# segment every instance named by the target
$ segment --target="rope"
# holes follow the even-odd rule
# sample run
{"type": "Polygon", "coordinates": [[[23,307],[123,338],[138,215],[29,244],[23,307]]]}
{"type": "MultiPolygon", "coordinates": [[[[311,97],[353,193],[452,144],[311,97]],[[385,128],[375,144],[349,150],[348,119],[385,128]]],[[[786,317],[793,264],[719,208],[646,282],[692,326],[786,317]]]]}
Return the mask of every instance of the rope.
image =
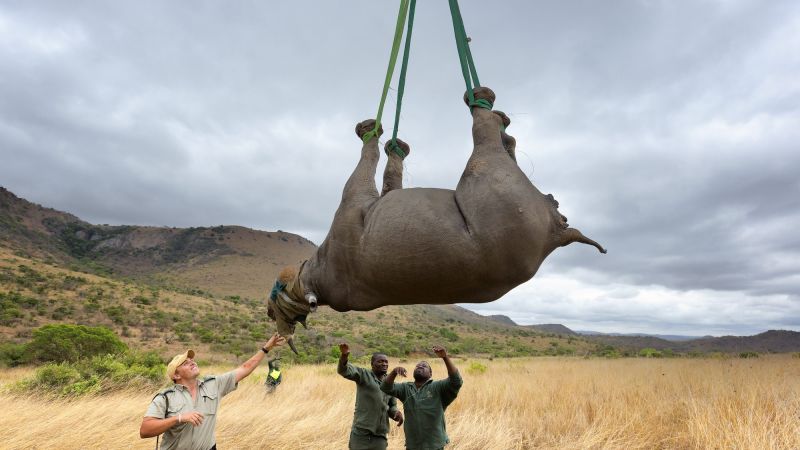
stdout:
{"type": "Polygon", "coordinates": [[[489,101],[483,99],[475,100],[473,92],[473,88],[480,87],[480,84],[469,46],[467,37],[457,0],[449,0],[449,4],[452,18],[455,37],[462,73],[465,81],[467,94],[470,107],[475,106],[491,110],[493,106],[489,101]]]}
{"type": "Polygon", "coordinates": [[[403,58],[398,85],[398,93],[396,105],[396,110],[393,134],[387,149],[387,156],[389,148],[404,160],[406,155],[396,141],[398,132],[402,101],[410,52],[410,47],[415,10],[416,0],[410,0],[409,10],[403,58]]]}
{"type": "Polygon", "coordinates": [[[392,48],[388,67],[381,98],[378,111],[376,118],[375,128],[363,135],[362,140],[366,144],[372,137],[376,137],[381,124],[381,119],[386,98],[396,62],[403,31],[405,24],[409,6],[409,0],[401,0],[392,48]]]}

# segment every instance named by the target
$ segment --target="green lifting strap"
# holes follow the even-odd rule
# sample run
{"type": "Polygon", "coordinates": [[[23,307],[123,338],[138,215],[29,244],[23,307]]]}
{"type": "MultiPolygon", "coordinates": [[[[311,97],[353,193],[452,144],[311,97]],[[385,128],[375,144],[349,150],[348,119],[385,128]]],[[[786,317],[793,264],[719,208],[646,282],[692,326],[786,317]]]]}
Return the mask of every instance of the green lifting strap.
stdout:
{"type": "Polygon", "coordinates": [[[450,8],[458,53],[464,79],[470,107],[476,106],[491,110],[493,106],[489,101],[483,99],[475,100],[473,92],[473,87],[480,87],[480,84],[469,46],[462,18],[457,0],[449,0],[449,4],[450,8]]]}
{"type": "Polygon", "coordinates": [[[409,0],[401,0],[392,48],[388,67],[378,111],[376,118],[375,128],[363,135],[362,140],[365,144],[371,138],[377,136],[381,123],[381,119],[386,98],[396,62],[403,31],[405,24],[409,6],[409,0]]]}
{"type": "Polygon", "coordinates": [[[393,134],[387,150],[387,156],[389,148],[404,160],[406,155],[396,141],[398,132],[402,101],[410,51],[410,45],[416,4],[416,0],[410,0],[404,50],[404,53],[398,85],[398,94],[397,98],[395,118],[393,134]]]}

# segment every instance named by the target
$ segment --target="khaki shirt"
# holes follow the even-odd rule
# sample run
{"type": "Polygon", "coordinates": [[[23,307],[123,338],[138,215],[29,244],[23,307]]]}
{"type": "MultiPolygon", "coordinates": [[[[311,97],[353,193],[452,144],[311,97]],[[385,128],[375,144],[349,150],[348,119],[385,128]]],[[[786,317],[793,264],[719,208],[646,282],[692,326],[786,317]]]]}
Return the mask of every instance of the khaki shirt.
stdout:
{"type": "Polygon", "coordinates": [[[216,444],[215,434],[216,416],[221,398],[237,388],[234,370],[221,375],[207,377],[199,382],[196,401],[193,400],[188,389],[182,385],[176,384],[165,390],[168,401],[168,410],[164,395],[159,394],[152,401],[147,410],[145,417],[152,417],[160,419],[167,418],[195,411],[200,412],[204,417],[202,424],[196,427],[189,423],[184,422],[176,425],[164,432],[160,449],[171,450],[208,450],[216,444]]]}

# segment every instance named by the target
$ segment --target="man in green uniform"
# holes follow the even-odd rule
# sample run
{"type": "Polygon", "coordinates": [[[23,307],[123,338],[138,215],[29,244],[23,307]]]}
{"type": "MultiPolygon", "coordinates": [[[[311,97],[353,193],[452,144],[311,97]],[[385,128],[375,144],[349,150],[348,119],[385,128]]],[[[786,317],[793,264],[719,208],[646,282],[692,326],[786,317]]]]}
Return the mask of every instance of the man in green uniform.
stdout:
{"type": "Polygon", "coordinates": [[[455,400],[463,382],[458,370],[449,358],[445,349],[439,345],[432,348],[437,357],[442,358],[448,372],[448,378],[432,382],[432,369],[426,361],[422,361],[417,364],[413,373],[414,382],[394,383],[396,376],[406,376],[406,369],[402,367],[397,367],[390,372],[381,385],[382,391],[395,397],[402,401],[406,417],[404,428],[407,450],[425,450],[442,449],[449,441],[446,432],[444,413],[447,407],[455,400]]]}
{"type": "Polygon", "coordinates": [[[338,363],[337,372],[345,378],[355,382],[357,386],[355,409],[349,444],[349,450],[386,450],[388,443],[387,437],[389,430],[389,418],[397,422],[399,427],[403,422],[403,416],[396,406],[396,400],[392,397],[381,392],[380,385],[386,375],[388,368],[388,359],[386,355],[378,353],[373,354],[371,361],[371,370],[354,366],[348,362],[349,352],[349,345],[342,342],[339,346],[341,355],[338,363]]]}
{"type": "Polygon", "coordinates": [[[238,382],[250,375],[271,349],[285,343],[285,339],[275,333],[255,355],[236,369],[221,375],[205,377],[198,381],[199,368],[194,360],[195,352],[190,350],[175,356],[167,367],[166,376],[174,384],[155,396],[149,406],[140,427],[140,438],[154,437],[165,434],[160,449],[177,450],[216,450],[215,428],[217,412],[221,398],[236,389],[238,382]]]}

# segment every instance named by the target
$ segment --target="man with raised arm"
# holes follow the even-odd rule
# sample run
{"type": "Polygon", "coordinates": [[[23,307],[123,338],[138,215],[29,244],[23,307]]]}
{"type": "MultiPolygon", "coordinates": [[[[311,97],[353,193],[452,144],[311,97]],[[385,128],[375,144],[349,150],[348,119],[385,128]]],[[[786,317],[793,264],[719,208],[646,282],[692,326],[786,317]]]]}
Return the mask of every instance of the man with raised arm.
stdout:
{"type": "Polygon", "coordinates": [[[395,399],[381,391],[380,387],[388,369],[388,358],[385,354],[373,353],[371,360],[371,369],[362,368],[354,366],[348,362],[349,354],[349,345],[342,342],[339,346],[341,354],[336,371],[343,377],[356,383],[357,387],[355,408],[349,443],[349,450],[386,450],[388,443],[387,437],[389,430],[389,418],[397,422],[399,427],[403,422],[403,415],[397,408],[395,399]]]}
{"type": "Polygon", "coordinates": [[[221,375],[198,378],[200,370],[194,359],[195,353],[192,349],[176,355],[168,365],[166,371],[166,377],[174,384],[158,393],[151,402],[140,426],[140,438],[155,437],[164,434],[160,449],[177,450],[216,450],[215,428],[217,412],[221,398],[236,389],[239,381],[250,375],[271,349],[284,343],[286,339],[275,333],[254,356],[235,369],[221,375]]]}
{"type": "Polygon", "coordinates": [[[448,378],[432,382],[432,369],[428,362],[422,361],[417,364],[413,373],[414,381],[394,384],[395,378],[399,375],[405,377],[407,373],[405,368],[397,367],[392,370],[380,386],[382,391],[395,397],[403,402],[404,411],[406,416],[404,426],[407,450],[428,449],[441,449],[450,442],[446,432],[444,412],[449,405],[455,400],[462,385],[463,381],[457,369],[448,356],[445,348],[437,345],[432,348],[437,357],[442,359],[448,371],[448,378]]]}

